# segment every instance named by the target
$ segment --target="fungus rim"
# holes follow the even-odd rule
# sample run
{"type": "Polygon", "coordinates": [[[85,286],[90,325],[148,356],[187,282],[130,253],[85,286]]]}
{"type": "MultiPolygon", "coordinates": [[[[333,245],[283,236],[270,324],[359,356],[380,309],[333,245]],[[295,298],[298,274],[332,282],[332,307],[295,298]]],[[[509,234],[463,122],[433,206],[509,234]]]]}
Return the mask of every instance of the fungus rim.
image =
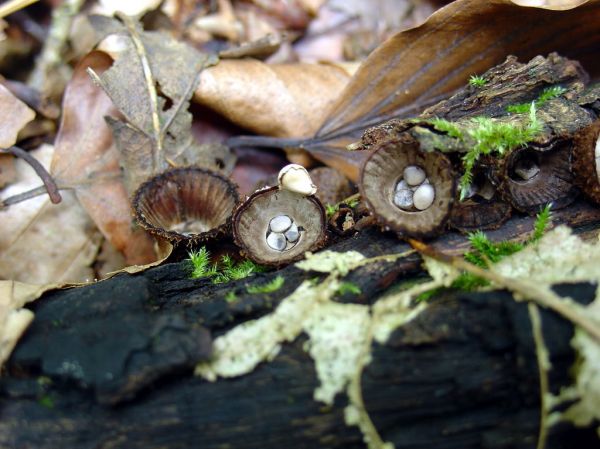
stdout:
{"type": "Polygon", "coordinates": [[[221,235],[227,234],[231,228],[231,222],[234,210],[240,200],[237,185],[228,178],[221,174],[212,170],[206,168],[194,166],[184,167],[171,168],[148,179],[137,188],[132,199],[132,206],[134,217],[138,225],[154,236],[167,240],[172,244],[184,242],[189,246],[195,244],[205,242],[221,235]],[[183,173],[193,173],[197,175],[205,175],[219,180],[226,188],[226,195],[231,196],[233,205],[232,209],[225,222],[205,232],[199,233],[183,234],[176,231],[161,228],[149,222],[146,218],[144,214],[139,208],[142,197],[157,181],[167,181],[174,177],[181,175],[183,173]]]}
{"type": "MultiPolygon", "coordinates": [[[[361,167],[359,188],[361,197],[376,220],[382,227],[391,229],[400,234],[412,237],[426,238],[435,236],[443,229],[449,219],[456,192],[456,177],[451,162],[444,154],[437,152],[420,152],[418,141],[408,134],[403,134],[395,138],[386,140],[375,145],[372,149],[361,167]],[[406,211],[393,204],[393,198],[386,199],[392,212],[391,217],[386,217],[378,208],[366,192],[365,188],[366,182],[365,178],[368,174],[369,165],[377,154],[393,147],[402,147],[404,152],[413,151],[415,156],[410,156],[417,160],[408,161],[410,165],[418,165],[426,171],[426,177],[435,189],[435,198],[433,204],[426,210],[406,211]],[[450,194],[445,197],[447,203],[441,220],[424,230],[416,230],[393,218],[400,216],[421,216],[434,213],[444,199],[443,192],[448,190],[450,194]],[[426,158],[437,158],[435,166],[435,172],[429,173],[426,168],[429,163],[426,158]],[[440,175],[447,175],[446,180],[440,181],[440,175]]],[[[402,176],[402,172],[398,172],[391,184],[393,189],[402,176]]]]}
{"type": "MultiPolygon", "coordinates": [[[[236,244],[242,251],[246,257],[261,265],[276,266],[281,266],[302,259],[307,251],[315,251],[323,247],[327,240],[327,220],[325,208],[315,194],[306,196],[296,192],[286,191],[278,186],[274,186],[256,191],[243,202],[237,206],[232,215],[232,225],[233,237],[236,244]],[[278,256],[278,260],[271,260],[261,255],[253,254],[245,242],[239,227],[240,219],[243,213],[247,211],[255,200],[260,197],[266,195],[270,195],[280,191],[288,194],[297,195],[303,199],[310,202],[316,207],[319,214],[321,225],[321,230],[320,234],[310,246],[304,249],[299,253],[289,258],[295,248],[302,245],[304,239],[301,234],[299,240],[293,247],[286,251],[279,251],[271,250],[278,256]]],[[[291,217],[293,222],[300,226],[297,222],[297,217],[291,217]]],[[[280,212],[289,216],[284,209],[280,212]]]]}

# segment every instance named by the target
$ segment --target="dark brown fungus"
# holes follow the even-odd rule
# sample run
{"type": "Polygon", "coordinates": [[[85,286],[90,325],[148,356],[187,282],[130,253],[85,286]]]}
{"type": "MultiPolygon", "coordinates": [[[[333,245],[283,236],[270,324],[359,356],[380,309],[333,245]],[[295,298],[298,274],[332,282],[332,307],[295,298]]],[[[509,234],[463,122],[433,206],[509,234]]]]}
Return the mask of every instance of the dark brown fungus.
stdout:
{"type": "Polygon", "coordinates": [[[342,203],[329,219],[329,223],[330,227],[336,234],[341,235],[347,235],[353,232],[356,224],[355,220],[355,216],[354,212],[352,208],[342,203]]]}
{"type": "Polygon", "coordinates": [[[574,175],[572,171],[572,154],[570,141],[563,141],[554,144],[551,148],[543,151],[527,147],[514,150],[498,164],[499,173],[496,177],[499,182],[498,188],[504,198],[517,210],[531,214],[538,213],[540,209],[550,202],[555,210],[569,205],[577,196],[578,190],[574,183],[574,175]]]}
{"type": "Polygon", "coordinates": [[[360,190],[362,197],[380,225],[395,231],[404,236],[411,237],[430,237],[441,231],[448,218],[455,197],[455,176],[450,161],[441,153],[420,151],[418,142],[408,134],[402,134],[397,138],[374,145],[362,168],[360,190]]]}
{"type": "Polygon", "coordinates": [[[455,201],[450,215],[449,226],[454,229],[464,232],[470,232],[478,230],[490,230],[497,229],[510,218],[512,210],[512,206],[501,199],[495,188],[488,178],[489,171],[482,165],[480,169],[475,171],[474,180],[467,193],[463,201],[455,201]]]}
{"type": "Polygon", "coordinates": [[[150,233],[173,244],[179,243],[192,244],[200,243],[228,232],[232,213],[239,199],[236,185],[227,178],[208,169],[188,167],[169,170],[150,179],[141,185],[134,194],[133,207],[137,222],[150,233]]]}
{"type": "Polygon", "coordinates": [[[576,134],[574,141],[573,151],[575,179],[577,184],[585,195],[597,204],[600,204],[600,119],[593,123],[576,134]]]}
{"type": "Polygon", "coordinates": [[[233,216],[233,233],[236,244],[241,248],[245,255],[257,263],[265,265],[283,265],[302,258],[305,252],[317,250],[325,243],[327,222],[324,208],[320,201],[313,195],[307,195],[278,187],[271,187],[256,192],[237,208],[233,216]]]}
{"type": "Polygon", "coordinates": [[[354,193],[354,189],[349,179],[336,169],[328,167],[317,167],[309,171],[310,175],[314,183],[317,187],[317,191],[316,195],[323,204],[329,204],[334,205],[343,201],[354,193]]]}

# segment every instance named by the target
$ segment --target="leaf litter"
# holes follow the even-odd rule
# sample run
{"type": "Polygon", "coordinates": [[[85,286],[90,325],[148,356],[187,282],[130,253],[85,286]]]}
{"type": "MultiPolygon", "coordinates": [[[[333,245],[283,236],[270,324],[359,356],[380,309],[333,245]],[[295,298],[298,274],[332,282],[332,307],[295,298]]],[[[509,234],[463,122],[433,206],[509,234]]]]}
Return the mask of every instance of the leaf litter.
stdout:
{"type": "MultiPolygon", "coordinates": [[[[303,144],[313,155],[336,167],[337,160],[348,157],[345,147],[357,133],[392,116],[411,115],[433,101],[449,94],[474,73],[479,73],[512,53],[525,58],[555,49],[582,61],[595,74],[598,62],[586,59],[587,50],[597,44],[598,32],[584,25],[600,15],[600,1],[512,2],[506,0],[489,3],[460,0],[438,11],[422,26],[396,35],[372,54],[351,80],[337,68],[314,69],[314,81],[325,76],[324,90],[302,91],[306,78],[293,82],[296,75],[313,69],[272,67],[253,61],[228,61],[203,71],[216,60],[185,47],[162,33],[144,31],[132,20],[120,15],[121,22],[101,17],[94,23],[101,33],[124,35],[127,45],[111,67],[105,56],[89,56],[95,80],[117,107],[116,111],[100,92],[91,93],[89,84],[80,88],[92,97],[87,105],[67,107],[69,90],[65,96],[64,116],[56,144],[53,173],[63,186],[73,188],[78,198],[107,237],[134,260],[136,250],[127,231],[127,196],[145,178],[170,166],[200,164],[227,170],[232,158],[217,164],[213,149],[200,148],[191,138],[192,115],[187,111],[191,97],[256,133],[278,137],[311,138],[303,144]],[[240,104],[241,93],[227,97],[225,87],[246,76],[246,69],[251,73],[273,72],[264,76],[276,89],[256,89],[240,104]],[[82,109],[99,125],[86,128],[84,123],[72,123],[82,109]],[[88,149],[73,165],[65,162],[80,142],[88,149]],[[114,204],[119,207],[116,232],[104,215],[114,204]],[[282,92],[283,104],[259,106],[265,96],[277,96],[282,92]],[[460,31],[445,37],[449,21],[461,19],[460,31]],[[494,17],[492,29],[481,27],[481,17],[494,17]],[[115,199],[99,206],[94,201],[113,192],[115,199]],[[116,141],[101,124],[105,114],[116,141]],[[558,26],[563,30],[560,41],[551,40],[558,26]],[[521,8],[515,4],[548,8],[521,8]],[[118,174],[124,168],[125,182],[118,174]],[[335,101],[344,85],[345,92],[335,101]]],[[[369,362],[368,347],[373,338],[383,343],[392,330],[413,318],[428,306],[414,303],[415,296],[428,289],[448,284],[450,278],[431,271],[434,280],[385,297],[371,307],[331,302],[345,273],[369,261],[352,254],[329,254],[319,264],[330,275],[320,284],[305,282],[270,315],[237,327],[217,339],[215,361],[199,366],[197,372],[212,380],[216,375],[237,376],[252,370],[257,364],[275,356],[282,342],[294,340],[303,329],[310,335],[305,348],[315,360],[320,383],[314,397],[329,404],[339,392],[346,391],[351,401],[345,418],[360,427],[371,446],[384,447],[360,399],[360,371],[369,362]],[[352,348],[331,347],[351,334],[352,348]],[[231,364],[231,351],[238,352],[245,346],[239,365],[231,364]]],[[[506,278],[534,280],[548,289],[557,282],[579,280],[598,283],[597,260],[600,244],[583,242],[561,226],[531,246],[493,266],[494,272],[506,278]]],[[[572,342],[580,357],[575,383],[554,400],[577,401],[554,418],[585,425],[599,418],[597,408],[600,380],[598,341],[579,327],[572,342]]],[[[46,289],[1,280],[0,306],[0,364],[7,356],[33,315],[22,306],[46,289]]],[[[578,314],[588,312],[590,320],[599,322],[598,301],[584,307],[563,298],[564,303],[578,314]]],[[[49,200],[43,196],[25,217],[37,214],[49,200]]],[[[74,236],[90,225],[90,221],[67,219],[78,224],[74,236]]],[[[63,206],[76,213],[77,205],[68,194],[63,206]]],[[[69,271],[58,263],[60,273],[46,282],[59,281],[69,271]]],[[[41,147],[47,165],[52,147],[41,147]]],[[[81,257],[86,251],[75,253],[67,250],[63,256],[81,257]]],[[[20,125],[5,140],[13,143],[20,125]]],[[[299,268],[314,270],[309,259],[299,268]]],[[[77,70],[71,86],[83,79],[77,70]]],[[[80,245],[93,248],[94,237],[80,245]]],[[[24,123],[29,115],[25,109],[19,120],[24,123]]]]}

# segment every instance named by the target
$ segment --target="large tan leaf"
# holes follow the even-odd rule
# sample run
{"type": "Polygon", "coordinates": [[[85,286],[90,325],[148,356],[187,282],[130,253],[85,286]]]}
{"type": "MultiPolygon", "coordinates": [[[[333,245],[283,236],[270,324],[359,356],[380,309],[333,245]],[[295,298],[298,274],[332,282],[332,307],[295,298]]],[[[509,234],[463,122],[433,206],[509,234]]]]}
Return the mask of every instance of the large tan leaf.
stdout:
{"type": "MultiPolygon", "coordinates": [[[[0,211],[1,232],[0,237],[0,278],[38,284],[54,282],[81,282],[93,279],[94,275],[90,266],[97,252],[101,237],[87,214],[81,207],[72,192],[66,191],[60,204],[54,205],[46,195],[34,198],[28,201],[13,205],[5,210],[0,211]]],[[[5,188],[2,193],[6,197],[18,194],[39,185],[39,179],[29,165],[22,160],[18,160],[16,165],[18,181],[5,188]]],[[[50,164],[54,147],[44,145],[30,153],[46,167],[50,164]]]]}
{"type": "Polygon", "coordinates": [[[224,60],[217,65],[209,68],[202,73],[199,87],[195,91],[194,100],[218,112],[234,123],[258,134],[279,137],[307,137],[313,135],[322,121],[324,116],[338,96],[350,77],[347,71],[337,66],[322,64],[287,64],[269,65],[252,59],[224,60]]]}
{"type": "Polygon", "coordinates": [[[112,59],[104,53],[96,51],[87,55],[76,68],[64,94],[62,120],[55,144],[55,151],[51,171],[59,184],[71,186],[75,189],[78,199],[104,235],[126,258],[127,264],[144,264],[155,260],[152,242],[143,230],[133,227],[129,199],[121,178],[118,155],[113,143],[111,131],[105,122],[104,117],[116,113],[111,101],[101,88],[95,85],[86,72],[86,68],[90,67],[99,74],[111,67],[112,59]]]}
{"type": "Polygon", "coordinates": [[[4,86],[0,85],[0,148],[8,148],[15,144],[18,132],[29,122],[35,117],[35,112],[24,103],[18,99],[9,91],[4,86]]]}

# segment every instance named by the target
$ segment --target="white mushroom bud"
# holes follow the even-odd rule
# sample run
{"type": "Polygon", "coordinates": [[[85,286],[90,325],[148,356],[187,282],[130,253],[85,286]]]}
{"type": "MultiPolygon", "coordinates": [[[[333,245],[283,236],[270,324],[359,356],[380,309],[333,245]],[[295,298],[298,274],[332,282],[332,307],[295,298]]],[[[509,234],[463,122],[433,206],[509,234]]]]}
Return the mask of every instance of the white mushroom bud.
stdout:
{"type": "Polygon", "coordinates": [[[296,164],[289,164],[281,169],[278,178],[279,188],[282,189],[294,192],[307,196],[315,194],[318,188],[313,183],[306,169],[300,165],[296,164]]]}
{"type": "Polygon", "coordinates": [[[435,197],[435,191],[434,187],[430,184],[423,184],[413,193],[413,204],[416,209],[420,210],[424,210],[428,208],[433,204],[435,197]]]}

